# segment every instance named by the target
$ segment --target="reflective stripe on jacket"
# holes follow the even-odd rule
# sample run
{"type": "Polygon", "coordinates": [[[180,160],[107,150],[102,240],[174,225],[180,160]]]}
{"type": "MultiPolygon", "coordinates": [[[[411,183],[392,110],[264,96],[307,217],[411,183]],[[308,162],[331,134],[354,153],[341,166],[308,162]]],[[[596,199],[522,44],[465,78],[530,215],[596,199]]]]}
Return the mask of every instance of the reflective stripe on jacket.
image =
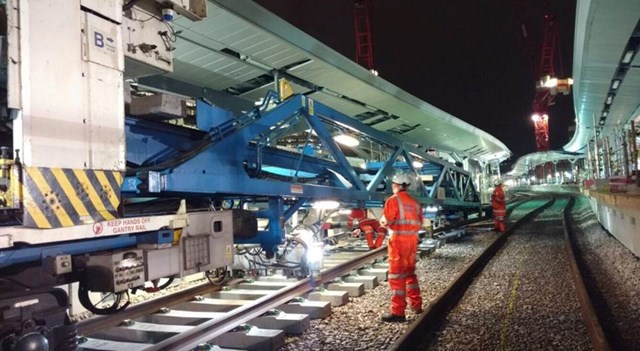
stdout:
{"type": "Polygon", "coordinates": [[[415,235],[422,226],[422,207],[405,191],[400,191],[385,202],[384,215],[388,223],[389,229],[396,235],[411,234],[415,235]]]}

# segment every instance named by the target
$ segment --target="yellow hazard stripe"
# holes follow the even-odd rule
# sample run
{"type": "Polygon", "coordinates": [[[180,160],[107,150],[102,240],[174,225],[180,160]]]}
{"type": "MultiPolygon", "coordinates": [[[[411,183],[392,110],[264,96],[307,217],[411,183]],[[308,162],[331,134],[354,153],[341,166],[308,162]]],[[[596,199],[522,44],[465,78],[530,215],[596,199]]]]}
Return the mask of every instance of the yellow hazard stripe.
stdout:
{"type": "Polygon", "coordinates": [[[66,175],[64,173],[62,169],[58,168],[51,168],[52,173],[62,188],[67,197],[74,208],[80,217],[85,216],[89,214],[89,212],[80,199],[77,194],[66,175]]]}
{"type": "Polygon", "coordinates": [[[30,193],[28,191],[24,191],[23,194],[25,207],[30,216],[32,217],[35,223],[37,228],[52,228],[52,226],[46,217],[38,206],[31,197],[30,193]]]}
{"type": "Polygon", "coordinates": [[[86,175],[83,170],[73,169],[74,173],[80,182],[88,185],[87,191],[91,202],[99,213],[107,220],[115,219],[115,217],[106,209],[95,188],[86,175]]]}
{"type": "Polygon", "coordinates": [[[112,172],[112,173],[119,187],[120,186],[122,185],[123,175],[122,177],[122,172],[116,171],[112,172]]]}
{"type": "MultiPolygon", "coordinates": [[[[46,180],[41,173],[39,169],[32,167],[27,168],[27,172],[37,187],[43,195],[49,192],[52,186],[48,184],[46,180]]],[[[71,219],[63,207],[60,203],[57,202],[52,204],[48,204],[53,211],[62,226],[66,227],[74,225],[73,221],[71,219]]],[[[53,193],[51,196],[55,196],[53,193]]]]}
{"type": "Polygon", "coordinates": [[[119,204],[119,200],[115,193],[115,192],[107,178],[104,172],[104,171],[99,170],[94,171],[94,172],[97,178],[101,184],[108,192],[108,198],[110,202],[114,209],[117,209],[119,204]]]}

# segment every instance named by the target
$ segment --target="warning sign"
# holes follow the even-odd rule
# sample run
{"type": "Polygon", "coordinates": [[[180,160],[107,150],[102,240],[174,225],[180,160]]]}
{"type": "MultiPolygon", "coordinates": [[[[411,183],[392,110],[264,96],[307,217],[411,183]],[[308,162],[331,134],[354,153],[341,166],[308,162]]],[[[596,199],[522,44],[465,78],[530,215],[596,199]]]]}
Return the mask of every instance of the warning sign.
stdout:
{"type": "Polygon", "coordinates": [[[99,223],[94,223],[93,227],[93,231],[95,235],[99,235],[102,234],[103,230],[103,225],[100,221],[99,223]]]}
{"type": "Polygon", "coordinates": [[[290,187],[290,192],[296,194],[303,194],[303,189],[302,185],[296,184],[292,184],[290,187]]]}
{"type": "Polygon", "coordinates": [[[151,222],[151,218],[147,217],[137,217],[131,218],[118,219],[95,223],[93,226],[93,231],[95,235],[109,235],[142,232],[153,230],[153,228],[148,228],[148,224],[151,222]]]}

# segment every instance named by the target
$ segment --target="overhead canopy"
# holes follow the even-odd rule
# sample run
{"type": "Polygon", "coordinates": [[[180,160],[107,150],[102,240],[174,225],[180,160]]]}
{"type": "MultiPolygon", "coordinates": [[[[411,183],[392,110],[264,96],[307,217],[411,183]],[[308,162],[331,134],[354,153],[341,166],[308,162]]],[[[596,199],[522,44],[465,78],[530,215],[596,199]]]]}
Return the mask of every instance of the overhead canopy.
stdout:
{"type": "Polygon", "coordinates": [[[175,22],[177,36],[174,65],[174,72],[165,76],[195,85],[224,92],[253,101],[263,97],[267,91],[274,88],[274,78],[279,77],[287,78],[293,82],[294,93],[303,93],[323,103],[376,129],[392,133],[404,141],[423,149],[432,148],[485,162],[505,160],[512,154],[505,145],[493,136],[421,100],[368,71],[251,1],[227,0],[208,1],[208,17],[198,22],[192,22],[184,18],[178,18],[175,22]]]}
{"type": "Polygon", "coordinates": [[[640,1],[596,0],[579,0],[577,5],[574,50],[573,78],[574,82],[574,102],[577,119],[576,133],[570,142],[563,149],[570,152],[583,151],[588,141],[594,134],[594,126],[598,128],[603,127],[604,136],[611,133],[614,129],[638,116],[640,103],[640,55],[636,54],[640,46],[640,1]]]}
{"type": "Polygon", "coordinates": [[[512,170],[508,174],[512,176],[519,176],[528,173],[533,168],[539,165],[549,162],[556,162],[564,160],[568,160],[572,162],[577,159],[584,158],[583,154],[579,154],[556,151],[547,151],[543,152],[539,152],[528,154],[519,158],[514,165],[512,170]]]}

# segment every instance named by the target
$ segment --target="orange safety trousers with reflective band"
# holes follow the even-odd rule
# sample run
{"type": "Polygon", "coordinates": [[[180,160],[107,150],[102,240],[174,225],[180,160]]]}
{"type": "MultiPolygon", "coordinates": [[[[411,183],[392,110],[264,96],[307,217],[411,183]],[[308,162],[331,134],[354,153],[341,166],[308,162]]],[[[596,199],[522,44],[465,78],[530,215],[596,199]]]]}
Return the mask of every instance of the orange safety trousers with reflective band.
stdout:
{"type": "Polygon", "coordinates": [[[370,249],[373,249],[381,247],[384,239],[387,232],[386,228],[381,226],[377,220],[373,219],[366,219],[360,222],[359,227],[365,234],[365,238],[370,249]],[[376,239],[374,243],[374,232],[377,233],[376,239]]]}
{"type": "Polygon", "coordinates": [[[422,308],[422,301],[418,279],[415,274],[415,259],[417,251],[418,237],[417,233],[422,223],[422,208],[406,191],[400,191],[385,203],[384,213],[392,233],[388,241],[389,270],[388,281],[392,291],[391,306],[391,313],[400,316],[404,316],[408,298],[412,309],[417,310],[422,308]]]}
{"type": "Polygon", "coordinates": [[[358,228],[363,231],[369,248],[373,249],[381,247],[388,229],[379,225],[379,221],[373,218],[367,218],[367,209],[353,209],[347,219],[347,227],[352,228],[355,220],[358,220],[358,228]],[[377,233],[377,235],[374,243],[374,233],[377,233]]]}
{"type": "Polygon", "coordinates": [[[503,232],[506,230],[506,206],[505,195],[502,186],[497,186],[494,191],[492,195],[492,205],[494,221],[494,229],[503,232]]]}

